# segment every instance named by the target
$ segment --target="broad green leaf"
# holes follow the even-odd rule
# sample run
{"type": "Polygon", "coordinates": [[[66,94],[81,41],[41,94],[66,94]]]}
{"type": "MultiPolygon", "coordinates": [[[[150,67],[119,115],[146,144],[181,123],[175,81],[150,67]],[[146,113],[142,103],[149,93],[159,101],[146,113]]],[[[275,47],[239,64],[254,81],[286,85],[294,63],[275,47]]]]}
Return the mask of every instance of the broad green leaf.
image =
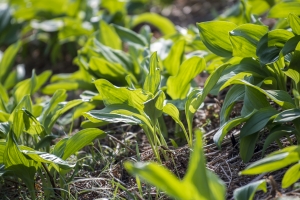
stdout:
{"type": "Polygon", "coordinates": [[[81,80],[67,80],[63,81],[59,81],[51,84],[46,85],[42,90],[43,93],[46,94],[50,95],[54,94],[57,90],[63,89],[68,91],[81,89],[84,90],[95,90],[95,89],[94,85],[90,82],[86,82],[81,80]]]}
{"type": "Polygon", "coordinates": [[[18,83],[14,88],[14,96],[16,100],[17,103],[21,101],[21,100],[24,96],[29,94],[29,95],[33,94],[35,88],[37,84],[37,81],[36,76],[34,71],[33,69],[32,76],[30,79],[27,79],[18,83]]]}
{"type": "Polygon", "coordinates": [[[167,92],[173,100],[174,99],[185,99],[190,89],[190,82],[201,72],[205,69],[206,65],[205,61],[203,58],[197,57],[193,57],[183,62],[178,71],[177,75],[170,77],[167,81],[167,92]]]}
{"type": "Polygon", "coordinates": [[[3,85],[7,90],[12,88],[20,81],[21,81],[16,70],[15,70],[11,72],[6,79],[3,85]]]}
{"type": "Polygon", "coordinates": [[[283,18],[287,17],[290,13],[293,13],[297,15],[300,15],[300,11],[299,9],[300,5],[300,1],[298,0],[294,0],[292,1],[283,1],[279,3],[278,3],[272,7],[268,14],[268,17],[273,18],[283,18]]]}
{"type": "Polygon", "coordinates": [[[162,115],[163,111],[163,105],[165,98],[165,93],[160,90],[155,96],[154,98],[149,100],[144,103],[144,111],[148,117],[149,117],[151,121],[153,126],[155,126],[157,122],[157,119],[162,115]]]}
{"type": "Polygon", "coordinates": [[[8,103],[9,99],[9,97],[6,90],[4,86],[0,83],[0,93],[1,97],[0,98],[6,103],[8,103]]]}
{"type": "Polygon", "coordinates": [[[232,79],[227,81],[221,88],[221,90],[231,84],[242,84],[253,88],[259,91],[264,94],[275,102],[280,106],[284,108],[285,109],[294,108],[295,106],[295,105],[292,98],[291,97],[286,91],[280,90],[264,90],[257,86],[253,85],[245,80],[238,79],[232,78],[232,79]]]}
{"type": "Polygon", "coordinates": [[[0,142],[0,164],[3,164],[4,162],[3,158],[6,146],[6,142],[0,142]]]}
{"type": "Polygon", "coordinates": [[[261,174],[261,173],[274,171],[282,168],[296,162],[300,159],[298,151],[299,152],[300,147],[294,146],[290,146],[292,147],[283,148],[285,149],[273,153],[268,156],[267,157],[253,163],[240,173],[246,175],[261,174]]]}
{"type": "Polygon", "coordinates": [[[55,164],[62,168],[63,169],[69,169],[74,167],[75,165],[76,164],[71,164],[60,158],[55,155],[49,153],[32,150],[27,150],[27,149],[25,150],[21,150],[21,152],[33,160],[37,162],[53,164],[55,164]]]}
{"type": "Polygon", "coordinates": [[[92,122],[89,120],[85,120],[87,121],[83,121],[81,124],[81,127],[85,129],[88,128],[95,128],[107,125],[108,124],[110,123],[108,122],[107,122],[99,120],[99,122],[92,122]]]}
{"type": "Polygon", "coordinates": [[[244,163],[245,163],[249,162],[252,157],[254,153],[255,148],[257,140],[259,137],[259,132],[255,132],[257,133],[253,133],[250,135],[248,135],[240,139],[240,156],[242,159],[244,163]]]}
{"type": "Polygon", "coordinates": [[[54,111],[58,104],[59,103],[65,100],[67,97],[66,91],[62,89],[56,91],[49,102],[45,105],[41,115],[39,116],[39,120],[41,123],[41,124],[45,125],[46,121],[47,118],[51,117],[50,114],[54,111]]]}
{"type": "Polygon", "coordinates": [[[233,49],[229,38],[229,32],[233,30],[237,27],[234,23],[223,21],[209,21],[211,22],[206,22],[198,23],[197,25],[199,29],[200,35],[200,36],[203,42],[208,49],[215,54],[222,57],[231,57],[233,49]]]}
{"type": "MultiPolygon", "coordinates": [[[[188,133],[187,133],[183,124],[180,118],[180,114],[178,110],[173,104],[169,103],[167,103],[163,108],[163,112],[167,114],[172,117],[172,118],[175,122],[179,124],[183,131],[187,140],[188,143],[191,147],[192,143],[192,138],[188,136],[188,133]]],[[[191,132],[190,135],[191,137],[191,132]]]]}
{"type": "Polygon", "coordinates": [[[99,23],[99,40],[101,43],[114,49],[122,49],[122,42],[118,35],[113,27],[109,26],[104,20],[100,20],[99,23]]]}
{"type": "Polygon", "coordinates": [[[278,114],[276,118],[275,118],[273,122],[277,122],[281,123],[290,122],[300,117],[300,109],[298,108],[292,108],[294,109],[285,110],[278,114]]]}
{"type": "Polygon", "coordinates": [[[19,50],[22,45],[22,42],[20,41],[17,42],[9,46],[6,50],[0,62],[0,81],[3,85],[9,74],[10,72],[11,74],[11,69],[12,69],[15,58],[19,50]]]}
{"type": "MultiPolygon", "coordinates": [[[[0,123],[0,133],[1,133],[6,136],[9,132],[10,128],[11,128],[9,123],[7,122],[4,122],[0,123]]],[[[5,138],[7,137],[2,137],[5,138]]]]}
{"type": "Polygon", "coordinates": [[[226,187],[224,183],[218,176],[208,169],[206,169],[206,172],[209,185],[209,188],[213,197],[213,199],[218,200],[224,200],[224,196],[226,196],[226,187]]]}
{"type": "Polygon", "coordinates": [[[300,179],[300,163],[298,163],[294,165],[287,170],[282,180],[282,188],[287,188],[289,187],[300,179]]]}
{"type": "Polygon", "coordinates": [[[157,53],[155,52],[151,55],[150,59],[149,70],[149,72],[146,77],[143,87],[144,90],[148,91],[153,94],[157,94],[156,93],[159,87],[161,80],[160,69],[158,63],[157,53]]]}
{"type": "Polygon", "coordinates": [[[176,33],[176,29],[174,25],[170,20],[155,13],[142,13],[144,14],[140,14],[135,17],[134,18],[132,22],[131,27],[134,27],[140,24],[145,23],[152,25],[159,29],[162,34],[167,35],[171,35],[176,33]]]}
{"type": "Polygon", "coordinates": [[[251,87],[247,87],[247,85],[244,90],[245,90],[244,100],[243,105],[241,112],[241,114],[242,116],[247,115],[253,111],[254,109],[259,110],[263,108],[265,108],[267,109],[271,107],[265,95],[259,91],[251,87]],[[257,101],[257,99],[260,99],[260,101],[257,101]]]}
{"type": "Polygon", "coordinates": [[[28,111],[24,108],[22,109],[23,115],[23,117],[25,129],[24,131],[28,133],[33,136],[39,135],[39,136],[43,137],[47,134],[46,133],[44,128],[36,118],[28,111]]]}
{"type": "Polygon", "coordinates": [[[199,199],[212,199],[212,194],[210,190],[208,182],[209,182],[206,171],[207,171],[206,166],[206,162],[203,150],[202,135],[202,133],[198,130],[196,131],[195,132],[196,138],[193,150],[190,157],[187,171],[185,176],[183,180],[183,183],[185,183],[190,186],[194,190],[195,194],[194,198],[199,199]]]}
{"type": "Polygon", "coordinates": [[[128,116],[121,114],[116,113],[112,113],[113,111],[120,110],[127,110],[133,112],[139,112],[133,110],[135,109],[125,105],[111,105],[101,110],[94,110],[84,113],[83,116],[87,118],[92,122],[95,123],[99,123],[99,120],[112,123],[116,123],[120,122],[132,124],[142,124],[142,121],[139,119],[133,116],[128,116]]]}
{"type": "Polygon", "coordinates": [[[192,132],[192,122],[194,115],[200,106],[204,101],[206,97],[218,81],[223,71],[228,65],[226,64],[224,64],[214,71],[207,79],[205,83],[203,91],[198,89],[194,90],[188,95],[187,100],[185,106],[185,112],[186,118],[188,125],[189,133],[191,136],[192,132]]]}
{"type": "Polygon", "coordinates": [[[144,47],[148,45],[147,42],[146,38],[145,38],[141,35],[131,30],[124,27],[113,24],[113,28],[114,27],[116,32],[121,39],[122,41],[127,42],[135,43],[144,47]]]}
{"type": "Polygon", "coordinates": [[[37,150],[42,149],[40,148],[45,148],[50,147],[53,142],[53,140],[59,138],[59,136],[55,135],[46,135],[46,136],[39,140],[40,141],[36,144],[34,149],[37,150]]]}
{"type": "Polygon", "coordinates": [[[257,15],[260,16],[268,11],[270,7],[274,6],[275,2],[276,4],[275,0],[248,0],[247,3],[247,5],[251,6],[251,11],[252,13],[257,15]]]}
{"type": "Polygon", "coordinates": [[[64,153],[62,157],[62,159],[67,159],[67,158],[81,149],[85,146],[91,143],[94,139],[98,138],[102,138],[106,137],[106,133],[99,129],[95,128],[88,128],[90,129],[85,129],[78,132],[67,140],[66,142],[66,146],[64,148],[64,153]]]}
{"type": "Polygon", "coordinates": [[[11,166],[19,165],[23,165],[27,167],[32,167],[37,168],[38,166],[38,165],[35,161],[27,159],[21,152],[15,141],[14,135],[12,131],[10,131],[7,138],[6,146],[4,151],[3,158],[4,163],[7,168],[11,166]]]}
{"type": "Polygon", "coordinates": [[[243,98],[245,94],[245,87],[242,85],[233,85],[229,90],[227,93],[222,106],[220,114],[220,124],[221,126],[229,119],[231,112],[232,109],[236,102],[237,102],[243,98]]]}
{"type": "Polygon", "coordinates": [[[54,124],[60,116],[64,114],[66,112],[78,105],[79,105],[84,102],[80,99],[76,99],[78,100],[74,100],[67,102],[65,102],[63,107],[55,112],[56,113],[52,116],[50,121],[47,127],[47,132],[49,132],[52,128],[54,124]]]}
{"type": "Polygon", "coordinates": [[[240,137],[241,138],[248,136],[261,130],[262,130],[271,119],[272,117],[278,113],[278,111],[271,107],[265,107],[267,108],[262,108],[256,112],[250,117],[242,128],[241,130],[240,137]]]}
{"type": "Polygon", "coordinates": [[[42,86],[49,78],[52,74],[52,72],[53,71],[47,70],[45,71],[36,77],[36,85],[33,91],[34,92],[38,91],[42,86]]]}
{"type": "Polygon", "coordinates": [[[299,35],[300,35],[300,18],[297,16],[300,14],[297,15],[293,13],[289,13],[288,17],[287,19],[289,24],[292,29],[294,34],[299,35]]]}
{"type": "Polygon", "coordinates": [[[185,199],[192,199],[194,195],[190,192],[190,188],[186,187],[178,178],[165,168],[155,163],[143,163],[139,162],[135,163],[125,162],[124,165],[125,169],[131,174],[139,177],[151,184],[164,191],[169,195],[174,198],[185,199]]]}
{"type": "Polygon", "coordinates": [[[138,89],[134,90],[130,90],[124,87],[117,87],[113,85],[108,81],[103,79],[100,79],[95,81],[96,88],[97,88],[106,106],[116,104],[125,104],[137,109],[141,111],[144,107],[144,102],[145,102],[150,98],[149,94],[145,94],[144,90],[138,89]]]}
{"type": "Polygon", "coordinates": [[[259,58],[261,63],[265,64],[272,63],[278,60],[280,51],[288,40],[294,36],[295,35],[291,32],[286,30],[281,29],[277,29],[269,32],[263,36],[260,40],[257,45],[256,54],[259,58]]]}
{"type": "Polygon", "coordinates": [[[256,47],[258,43],[258,42],[268,31],[268,27],[266,26],[251,24],[244,24],[240,26],[229,32],[230,39],[232,46],[233,52],[233,56],[240,57],[256,57],[256,47]]]}
{"type": "Polygon", "coordinates": [[[213,139],[215,143],[219,148],[221,147],[221,143],[226,134],[233,128],[238,125],[248,120],[255,112],[254,110],[253,112],[246,116],[242,116],[234,118],[228,121],[221,127],[220,128],[214,136],[213,139]]]}
{"type": "Polygon", "coordinates": [[[262,151],[262,156],[264,155],[265,151],[272,142],[276,141],[285,136],[291,135],[293,134],[297,134],[296,130],[292,127],[290,126],[282,125],[278,127],[270,130],[270,132],[267,138],[265,139],[262,151]]]}
{"type": "Polygon", "coordinates": [[[263,190],[263,192],[267,192],[267,187],[266,180],[261,180],[257,181],[250,183],[235,190],[233,195],[235,200],[252,200],[254,197],[256,191],[263,190]]]}
{"type": "Polygon", "coordinates": [[[163,61],[163,64],[169,74],[173,76],[177,75],[179,70],[180,66],[184,59],[185,44],[185,40],[179,40],[172,46],[168,55],[163,61]]]}
{"type": "Polygon", "coordinates": [[[298,42],[298,43],[294,50],[295,50],[291,61],[289,66],[288,66],[287,70],[283,70],[283,72],[293,80],[297,84],[299,84],[300,82],[300,72],[299,68],[300,58],[300,42],[298,42]]]}
{"type": "Polygon", "coordinates": [[[13,112],[10,116],[9,118],[9,122],[12,126],[11,125],[11,129],[15,135],[17,139],[18,139],[23,132],[24,128],[23,114],[24,114],[22,110],[24,108],[28,110],[30,112],[32,109],[32,103],[30,98],[29,95],[25,95],[19,103],[15,108],[13,112]]]}
{"type": "Polygon", "coordinates": [[[125,78],[126,75],[130,73],[125,69],[123,68],[121,64],[115,63],[110,62],[102,58],[95,57],[91,57],[89,64],[90,68],[90,69],[95,76],[95,77],[100,78],[104,78],[110,81],[122,84],[123,85],[126,83],[125,78]]]}
{"type": "Polygon", "coordinates": [[[287,41],[286,42],[283,47],[280,53],[281,53],[280,56],[285,56],[290,53],[294,51],[296,49],[297,45],[300,41],[300,36],[298,35],[295,36],[291,38],[287,41]]]}
{"type": "Polygon", "coordinates": [[[21,164],[16,164],[8,167],[5,167],[5,174],[9,176],[16,176],[22,180],[25,184],[26,185],[31,196],[31,199],[36,199],[35,188],[35,181],[36,167],[32,166],[28,166],[21,164]]]}

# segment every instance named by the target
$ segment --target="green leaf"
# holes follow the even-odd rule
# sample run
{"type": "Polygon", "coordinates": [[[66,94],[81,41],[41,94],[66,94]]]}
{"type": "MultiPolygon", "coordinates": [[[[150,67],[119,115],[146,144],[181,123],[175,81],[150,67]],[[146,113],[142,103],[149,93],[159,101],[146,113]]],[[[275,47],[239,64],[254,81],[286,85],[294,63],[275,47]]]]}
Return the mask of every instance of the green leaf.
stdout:
{"type": "Polygon", "coordinates": [[[300,59],[300,42],[298,42],[297,45],[294,50],[295,50],[291,61],[289,66],[288,66],[287,70],[283,70],[283,72],[293,80],[297,84],[299,84],[300,82],[300,71],[299,67],[300,59]]]}
{"type": "Polygon", "coordinates": [[[102,121],[113,123],[118,123],[120,122],[132,124],[142,124],[142,122],[140,119],[133,116],[127,116],[123,114],[113,113],[112,114],[113,111],[122,110],[126,110],[130,112],[137,113],[139,112],[133,108],[126,105],[109,105],[111,106],[106,106],[104,109],[100,110],[93,110],[83,114],[84,117],[88,118],[91,122],[96,123],[98,123],[102,121]]]}
{"type": "Polygon", "coordinates": [[[63,160],[55,155],[49,153],[37,151],[31,150],[29,150],[25,149],[27,150],[22,150],[21,152],[32,159],[33,160],[37,162],[45,163],[54,164],[58,165],[60,168],[65,169],[69,169],[74,167],[75,165],[76,164],[71,164],[63,160]]]}
{"type": "Polygon", "coordinates": [[[165,168],[155,163],[143,163],[139,162],[135,163],[131,163],[127,161],[124,164],[125,169],[131,174],[140,177],[149,183],[164,191],[169,195],[174,198],[185,199],[191,199],[193,198],[193,194],[189,191],[190,189],[186,187],[185,186],[178,178],[165,168]]]}
{"type": "Polygon", "coordinates": [[[131,30],[124,27],[113,24],[112,26],[114,27],[116,32],[120,38],[121,38],[123,42],[129,42],[137,44],[142,46],[143,47],[148,46],[147,40],[141,35],[131,30]]]}
{"type": "Polygon", "coordinates": [[[184,59],[185,45],[185,40],[180,40],[176,42],[174,42],[176,43],[172,46],[168,55],[163,61],[163,64],[170,75],[174,76],[177,75],[179,70],[180,66],[184,59]]]}
{"type": "Polygon", "coordinates": [[[66,103],[64,103],[63,107],[55,112],[55,113],[51,118],[50,122],[47,126],[47,132],[49,132],[52,128],[54,124],[61,115],[62,115],[69,110],[82,103],[84,102],[80,99],[76,99],[78,100],[73,100],[66,103]]]}
{"type": "Polygon", "coordinates": [[[153,98],[149,100],[144,103],[144,111],[148,117],[149,117],[151,121],[153,126],[155,126],[157,122],[157,119],[162,115],[163,111],[163,105],[165,98],[165,94],[161,90],[159,91],[158,91],[154,98],[153,98]]]}
{"type": "Polygon", "coordinates": [[[242,84],[255,89],[259,91],[264,94],[271,99],[280,106],[284,108],[285,109],[294,108],[295,106],[295,105],[292,98],[291,97],[286,91],[280,90],[264,90],[257,86],[253,85],[245,80],[237,79],[234,77],[229,80],[222,86],[220,90],[221,90],[230,85],[231,84],[242,84]]]}
{"type": "Polygon", "coordinates": [[[241,138],[248,136],[259,131],[265,127],[272,117],[278,113],[278,111],[271,107],[264,107],[266,108],[262,108],[256,112],[250,117],[242,128],[241,130],[240,137],[241,138]]]}
{"type": "Polygon", "coordinates": [[[13,66],[14,61],[17,54],[22,45],[22,42],[20,41],[17,42],[9,46],[6,50],[0,62],[0,81],[3,85],[9,74],[10,73],[13,66]]]}
{"type": "Polygon", "coordinates": [[[67,97],[66,91],[62,89],[60,89],[55,92],[51,99],[44,107],[42,113],[39,117],[39,122],[40,120],[41,124],[46,125],[46,122],[48,125],[50,118],[51,120],[51,114],[57,107],[58,103],[59,103],[65,100],[67,97]],[[49,120],[46,119],[48,118],[49,120]]]}
{"type": "Polygon", "coordinates": [[[299,174],[300,168],[300,163],[298,163],[294,165],[287,170],[282,180],[282,188],[287,188],[291,186],[293,184],[298,181],[300,177],[300,172],[299,174]]]}
{"type": "Polygon", "coordinates": [[[256,54],[259,58],[261,63],[266,64],[275,62],[279,58],[279,54],[281,50],[287,41],[295,35],[291,32],[286,30],[281,29],[277,29],[269,32],[262,37],[258,43],[257,46],[256,54]]]}
{"type": "Polygon", "coordinates": [[[248,135],[240,139],[240,156],[242,159],[244,163],[245,163],[249,162],[252,157],[254,153],[255,148],[257,140],[259,137],[259,132],[255,132],[257,133],[253,133],[250,135],[248,135]]]}
{"type": "Polygon", "coordinates": [[[115,63],[110,62],[102,58],[95,57],[91,57],[91,58],[89,63],[90,69],[95,76],[95,77],[100,78],[104,78],[110,81],[122,84],[122,85],[126,84],[125,77],[130,73],[125,69],[123,68],[121,64],[115,63]]]}
{"type": "Polygon", "coordinates": [[[83,148],[85,146],[89,144],[94,140],[97,138],[102,138],[106,137],[106,133],[103,131],[99,129],[95,128],[87,128],[89,129],[85,129],[78,132],[67,140],[66,142],[66,146],[64,148],[64,153],[62,157],[62,159],[66,159],[70,156],[75,153],[79,150],[83,148]]]}
{"type": "Polygon", "coordinates": [[[180,114],[178,110],[173,104],[169,103],[167,103],[163,108],[163,112],[167,114],[172,117],[172,118],[175,122],[179,124],[183,131],[187,140],[188,143],[191,147],[192,143],[192,138],[189,137],[182,122],[181,123],[180,114]]]}
{"type": "Polygon", "coordinates": [[[155,52],[151,55],[150,59],[149,72],[146,77],[143,87],[144,90],[148,91],[153,94],[157,94],[156,93],[159,87],[161,80],[160,69],[158,65],[158,63],[157,52],[155,52]]]}
{"type": "Polygon", "coordinates": [[[29,111],[24,108],[22,109],[23,115],[23,117],[25,128],[24,132],[25,131],[31,135],[34,136],[38,135],[42,137],[43,137],[47,134],[46,133],[44,128],[40,123],[29,111]]]}
{"type": "Polygon", "coordinates": [[[155,13],[142,13],[144,14],[140,14],[135,17],[134,18],[132,22],[131,27],[134,27],[138,25],[143,23],[150,24],[154,26],[159,29],[160,32],[165,35],[171,35],[176,33],[176,29],[174,25],[170,20],[155,13]]]}
{"type": "Polygon", "coordinates": [[[9,122],[12,126],[11,125],[11,129],[14,133],[17,139],[20,137],[23,132],[24,128],[23,113],[22,109],[24,108],[31,112],[32,108],[32,103],[30,97],[27,95],[22,98],[22,99],[16,107],[13,112],[10,116],[9,118],[9,122]]]}
{"type": "Polygon", "coordinates": [[[143,90],[139,89],[134,90],[130,90],[124,87],[117,87],[113,85],[108,81],[103,79],[100,79],[95,81],[96,88],[97,88],[106,106],[116,104],[125,104],[142,111],[144,107],[143,103],[150,99],[150,95],[145,93],[143,90]]]}
{"type": "Polygon", "coordinates": [[[271,107],[265,95],[259,91],[251,87],[245,87],[245,94],[244,98],[243,107],[241,113],[242,116],[246,115],[250,113],[255,109],[258,110],[262,108],[267,108],[271,107]],[[260,99],[260,101],[257,101],[257,99],[260,99]]]}
{"type": "Polygon", "coordinates": [[[188,183],[191,187],[195,187],[194,190],[196,192],[194,198],[197,199],[203,198],[204,199],[212,199],[212,194],[210,190],[208,182],[209,182],[206,171],[207,171],[206,166],[206,162],[203,150],[202,137],[200,130],[195,131],[196,138],[194,146],[193,151],[190,156],[188,168],[185,176],[183,180],[183,183],[188,183]]]}
{"type": "Polygon", "coordinates": [[[221,127],[220,128],[214,136],[213,139],[215,143],[219,148],[221,147],[221,143],[226,134],[233,128],[238,125],[248,120],[255,112],[254,110],[253,112],[249,114],[246,116],[242,116],[234,118],[228,121],[221,127]]]}
{"type": "Polygon", "coordinates": [[[184,99],[186,98],[191,86],[190,82],[201,72],[205,69],[206,65],[205,61],[203,58],[197,57],[193,57],[183,62],[178,71],[177,75],[170,77],[167,81],[167,92],[171,97],[173,99],[184,99]]]}
{"type": "Polygon", "coordinates": [[[4,86],[0,83],[0,93],[1,97],[0,98],[5,102],[3,103],[8,103],[9,99],[9,97],[6,90],[4,86]]]}
{"type": "Polygon", "coordinates": [[[244,175],[248,175],[259,174],[274,171],[280,169],[298,161],[300,159],[299,154],[299,149],[300,147],[294,146],[290,146],[292,147],[283,148],[285,149],[273,153],[268,156],[267,157],[253,163],[240,173],[244,175]]]}
{"type": "Polygon", "coordinates": [[[278,127],[270,130],[270,132],[267,138],[265,139],[262,151],[262,156],[264,155],[265,151],[270,144],[275,141],[278,140],[283,137],[286,136],[294,134],[297,134],[296,130],[292,127],[284,125],[282,125],[278,127]]]}
{"type": "Polygon", "coordinates": [[[266,192],[267,190],[266,180],[258,180],[260,181],[253,182],[239,188],[234,191],[234,199],[237,200],[252,200],[254,197],[256,191],[263,190],[263,192],[266,192]]]}
{"type": "Polygon", "coordinates": [[[36,77],[36,85],[33,91],[34,92],[38,91],[49,78],[52,74],[52,71],[48,70],[45,71],[36,77]]]}
{"type": "Polygon", "coordinates": [[[295,0],[293,1],[283,1],[279,3],[278,3],[272,7],[268,14],[268,17],[273,18],[283,18],[287,17],[290,13],[293,13],[297,15],[300,15],[300,11],[299,9],[300,5],[300,1],[299,0],[295,0]]]}
{"type": "Polygon", "coordinates": [[[242,85],[233,85],[229,90],[227,93],[222,106],[220,113],[220,124],[221,126],[229,119],[231,112],[232,109],[236,102],[237,102],[243,98],[245,94],[245,87],[242,85]]]}
{"type": "Polygon", "coordinates": [[[277,122],[281,123],[290,122],[300,117],[300,109],[296,108],[292,108],[294,109],[285,110],[278,114],[276,118],[275,118],[273,122],[277,122]]]}
{"type": "Polygon", "coordinates": [[[104,20],[100,20],[99,23],[99,40],[101,43],[114,49],[122,49],[122,42],[118,35],[113,27],[109,26],[104,20]]]}
{"type": "Polygon", "coordinates": [[[294,34],[299,35],[300,35],[300,18],[298,17],[299,16],[293,13],[289,13],[288,17],[287,19],[289,24],[292,29],[294,34]]]}
{"type": "Polygon", "coordinates": [[[204,101],[206,97],[218,81],[223,71],[223,70],[229,65],[225,64],[216,69],[207,79],[204,85],[204,87],[203,91],[198,89],[194,90],[188,95],[187,100],[185,106],[185,112],[186,118],[188,125],[190,136],[192,133],[192,123],[193,117],[196,112],[200,106],[204,101]]]}
{"type": "Polygon", "coordinates": [[[258,41],[268,32],[268,28],[269,27],[260,25],[252,24],[244,24],[240,26],[239,26],[230,32],[229,33],[230,37],[229,38],[231,42],[233,51],[233,56],[240,57],[256,57],[256,47],[258,43],[258,41]]]}
{"type": "Polygon", "coordinates": [[[29,94],[29,95],[33,94],[35,88],[37,84],[37,81],[36,76],[34,70],[33,70],[31,79],[27,79],[18,83],[14,88],[14,96],[16,100],[17,103],[21,101],[21,100],[24,96],[29,94]]]}
{"type": "Polygon", "coordinates": [[[223,21],[209,21],[211,22],[206,22],[198,23],[197,25],[199,29],[200,35],[201,38],[206,47],[212,52],[217,55],[223,57],[231,57],[232,55],[232,51],[233,51],[229,37],[229,32],[233,30],[237,27],[234,23],[223,21]]]}

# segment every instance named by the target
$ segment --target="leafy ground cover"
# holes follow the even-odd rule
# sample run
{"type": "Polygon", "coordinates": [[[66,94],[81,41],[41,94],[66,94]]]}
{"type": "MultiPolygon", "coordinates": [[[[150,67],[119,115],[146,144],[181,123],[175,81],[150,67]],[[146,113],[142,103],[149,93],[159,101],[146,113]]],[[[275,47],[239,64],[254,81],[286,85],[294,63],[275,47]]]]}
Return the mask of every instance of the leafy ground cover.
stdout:
{"type": "MultiPolygon", "coordinates": [[[[0,169],[1,199],[95,199],[99,198],[118,199],[256,199],[292,199],[298,197],[299,161],[299,99],[300,4],[299,0],[287,1],[262,1],[248,0],[236,2],[213,20],[190,25],[186,28],[175,26],[169,19],[154,13],[146,12],[149,8],[163,7],[161,12],[166,14],[171,7],[163,1],[55,1],[50,5],[42,1],[33,0],[26,2],[16,0],[1,3],[0,44],[2,49],[0,59],[0,169]],[[34,68],[41,58],[45,58],[47,70],[34,68]],[[54,66],[62,66],[67,63],[70,68],[63,73],[54,66]]],[[[184,13],[193,8],[189,4],[183,8],[184,13]]],[[[209,5],[201,1],[201,6],[209,5]]]]}

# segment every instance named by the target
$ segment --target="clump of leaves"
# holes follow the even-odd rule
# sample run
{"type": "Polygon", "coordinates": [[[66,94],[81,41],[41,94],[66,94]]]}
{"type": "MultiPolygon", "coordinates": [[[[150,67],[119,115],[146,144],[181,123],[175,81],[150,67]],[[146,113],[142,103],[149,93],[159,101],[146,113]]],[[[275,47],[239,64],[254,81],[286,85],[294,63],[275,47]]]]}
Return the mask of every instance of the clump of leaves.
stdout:
{"type": "Polygon", "coordinates": [[[171,197],[181,199],[210,199],[223,200],[225,196],[225,184],[212,172],[206,168],[205,161],[205,157],[203,152],[202,135],[198,129],[195,133],[196,135],[195,143],[193,149],[186,174],[182,180],[180,180],[173,174],[168,170],[160,165],[155,163],[144,163],[140,162],[134,163],[128,162],[124,163],[126,170],[131,174],[137,176],[141,178],[147,182],[155,186],[165,192],[171,197]]]}

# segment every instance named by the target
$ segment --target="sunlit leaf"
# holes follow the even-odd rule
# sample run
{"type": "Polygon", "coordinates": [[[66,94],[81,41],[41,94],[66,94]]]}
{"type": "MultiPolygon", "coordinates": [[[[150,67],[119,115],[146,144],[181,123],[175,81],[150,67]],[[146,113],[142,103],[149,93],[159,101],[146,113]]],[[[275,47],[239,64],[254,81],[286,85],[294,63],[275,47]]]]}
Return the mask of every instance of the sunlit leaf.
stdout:
{"type": "Polygon", "coordinates": [[[261,38],[263,36],[268,32],[268,27],[266,26],[251,24],[246,24],[239,26],[231,31],[229,32],[230,38],[229,36],[232,45],[233,51],[233,56],[242,57],[256,57],[256,47],[258,43],[258,42],[261,38]]]}
{"type": "Polygon", "coordinates": [[[190,82],[201,72],[205,69],[206,64],[204,59],[199,57],[193,57],[183,62],[178,71],[177,75],[170,77],[167,81],[167,92],[171,97],[173,99],[185,99],[190,89],[190,82]]]}
{"type": "Polygon", "coordinates": [[[237,27],[234,23],[230,22],[222,21],[211,21],[209,22],[205,22],[199,23],[197,24],[199,29],[201,38],[206,47],[212,52],[217,55],[223,57],[231,57],[233,49],[229,38],[229,32],[233,30],[237,27]]]}

